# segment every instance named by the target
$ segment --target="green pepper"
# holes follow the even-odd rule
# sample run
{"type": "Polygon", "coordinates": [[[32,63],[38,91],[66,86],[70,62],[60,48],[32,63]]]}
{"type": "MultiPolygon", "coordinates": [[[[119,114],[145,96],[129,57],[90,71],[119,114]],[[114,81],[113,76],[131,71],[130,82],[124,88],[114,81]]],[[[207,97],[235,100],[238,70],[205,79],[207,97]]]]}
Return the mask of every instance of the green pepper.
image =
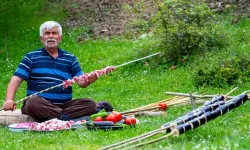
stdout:
{"type": "Polygon", "coordinates": [[[93,120],[97,117],[101,117],[104,118],[109,115],[108,114],[107,112],[99,112],[90,116],[91,120],[93,120]]]}

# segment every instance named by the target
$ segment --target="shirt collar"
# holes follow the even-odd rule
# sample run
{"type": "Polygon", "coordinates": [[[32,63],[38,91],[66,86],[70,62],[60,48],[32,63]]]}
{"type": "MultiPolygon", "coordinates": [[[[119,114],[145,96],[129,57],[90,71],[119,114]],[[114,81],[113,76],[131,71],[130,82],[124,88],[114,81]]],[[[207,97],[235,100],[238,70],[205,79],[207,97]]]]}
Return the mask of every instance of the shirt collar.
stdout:
{"type": "MultiPolygon", "coordinates": [[[[42,55],[45,56],[51,56],[49,54],[43,46],[42,51],[42,55]]],[[[58,57],[59,57],[63,56],[63,52],[64,53],[62,49],[58,48],[58,57]]]]}

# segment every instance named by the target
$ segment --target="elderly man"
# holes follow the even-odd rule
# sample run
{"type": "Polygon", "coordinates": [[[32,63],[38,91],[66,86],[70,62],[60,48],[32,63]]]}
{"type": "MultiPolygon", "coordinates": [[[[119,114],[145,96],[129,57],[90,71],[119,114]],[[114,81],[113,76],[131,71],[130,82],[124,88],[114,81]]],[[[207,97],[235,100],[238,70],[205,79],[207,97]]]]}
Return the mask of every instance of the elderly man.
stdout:
{"type": "MultiPolygon", "coordinates": [[[[54,86],[60,84],[69,79],[83,75],[83,72],[79,64],[77,59],[74,55],[59,48],[59,44],[62,40],[62,28],[60,24],[54,21],[47,21],[40,26],[40,40],[44,47],[31,52],[25,55],[11,79],[6,92],[6,100],[3,106],[3,110],[15,110],[16,106],[14,98],[18,88],[25,79],[27,82],[27,96],[32,95],[31,97],[24,101],[21,111],[22,113],[30,116],[40,122],[54,118],[58,118],[62,120],[68,120],[85,116],[89,116],[97,111],[97,107],[106,109],[112,111],[114,108],[107,103],[102,103],[96,104],[96,102],[89,98],[81,98],[72,100],[72,87],[67,85],[67,88],[59,87],[41,93],[37,95],[33,95],[35,93],[54,86]]],[[[88,79],[86,80],[81,79],[76,81],[80,87],[85,88],[98,79],[98,74],[93,73],[87,75],[88,79]]]]}

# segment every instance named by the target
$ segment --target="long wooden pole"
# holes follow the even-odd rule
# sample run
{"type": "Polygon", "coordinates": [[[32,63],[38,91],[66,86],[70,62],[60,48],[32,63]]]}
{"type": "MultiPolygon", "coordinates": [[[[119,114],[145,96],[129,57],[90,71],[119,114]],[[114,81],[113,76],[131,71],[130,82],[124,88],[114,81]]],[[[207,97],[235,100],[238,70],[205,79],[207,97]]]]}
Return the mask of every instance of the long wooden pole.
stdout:
{"type": "MultiPolygon", "coordinates": [[[[130,64],[138,61],[143,60],[147,58],[149,58],[160,54],[162,52],[158,52],[153,54],[152,54],[138,59],[127,62],[120,65],[115,66],[115,68],[117,68],[130,64]]],[[[63,85],[63,83],[56,85],[46,89],[40,91],[24,98],[17,101],[16,103],[22,102],[23,101],[31,97],[32,96],[39,94],[44,92],[58,87],[63,85]]],[[[2,109],[1,107],[0,112],[2,109]]]]}
{"type": "MultiPolygon", "coordinates": [[[[18,103],[25,100],[26,99],[30,98],[31,96],[36,95],[42,93],[46,91],[48,91],[55,88],[59,87],[63,85],[63,83],[56,85],[51,87],[38,92],[24,98],[16,102],[17,103],[18,103]]],[[[159,52],[154,54],[141,58],[131,61],[124,63],[120,65],[115,66],[115,68],[121,67],[132,63],[138,61],[151,57],[152,57],[161,53],[162,52],[159,52]]]]}
{"type": "Polygon", "coordinates": [[[148,58],[161,54],[161,52],[157,52],[157,53],[152,54],[138,59],[127,62],[120,65],[115,66],[115,68],[121,67],[135,62],[146,59],[147,58],[148,58]]]}
{"type": "MultiPolygon", "coordinates": [[[[190,94],[183,93],[173,92],[165,92],[166,95],[172,95],[181,96],[190,97],[190,94]]],[[[198,95],[194,94],[193,96],[192,94],[192,97],[199,98],[212,98],[216,96],[217,95],[198,95]]],[[[235,97],[233,96],[226,96],[227,99],[231,99],[235,97]]]]}

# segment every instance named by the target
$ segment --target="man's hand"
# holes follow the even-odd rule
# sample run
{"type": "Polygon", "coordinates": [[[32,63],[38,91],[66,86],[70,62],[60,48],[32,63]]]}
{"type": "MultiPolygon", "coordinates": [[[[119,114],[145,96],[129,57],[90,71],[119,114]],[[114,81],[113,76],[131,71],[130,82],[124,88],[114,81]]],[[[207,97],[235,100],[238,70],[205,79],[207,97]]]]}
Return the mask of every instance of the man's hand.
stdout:
{"type": "Polygon", "coordinates": [[[8,111],[9,110],[14,111],[16,108],[16,103],[13,101],[15,100],[7,99],[4,103],[2,107],[3,110],[8,111]]]}
{"type": "Polygon", "coordinates": [[[87,73],[89,74],[84,74],[81,79],[81,76],[77,82],[80,87],[85,88],[87,87],[98,79],[98,76],[94,70],[93,72],[87,73]]]}

